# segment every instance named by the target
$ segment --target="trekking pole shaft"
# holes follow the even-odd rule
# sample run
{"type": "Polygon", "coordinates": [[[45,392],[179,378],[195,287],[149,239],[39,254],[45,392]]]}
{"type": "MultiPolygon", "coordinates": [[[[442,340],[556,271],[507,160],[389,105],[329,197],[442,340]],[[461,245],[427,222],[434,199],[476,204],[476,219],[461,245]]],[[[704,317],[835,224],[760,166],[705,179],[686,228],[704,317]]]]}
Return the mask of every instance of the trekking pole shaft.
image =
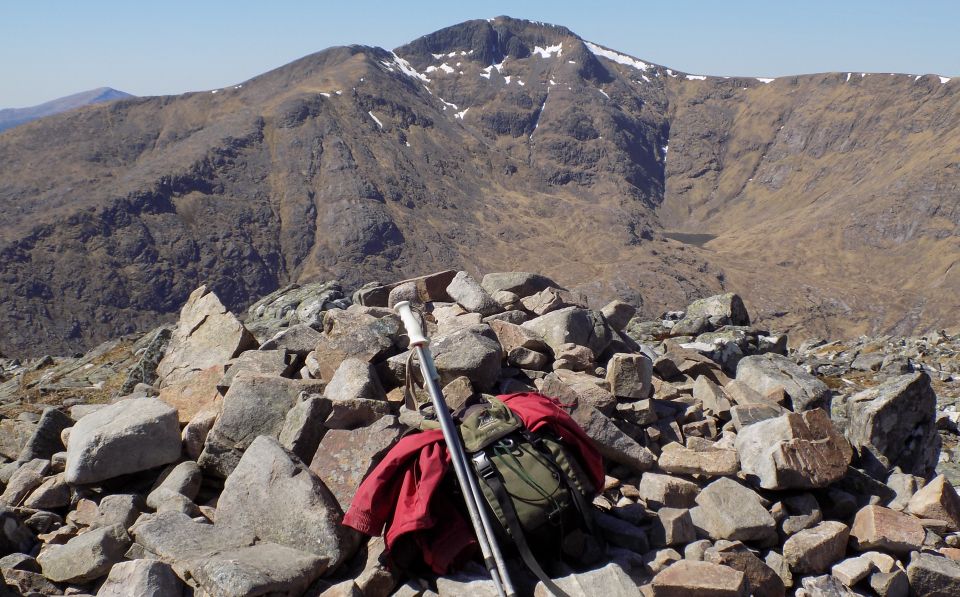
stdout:
{"type": "Polygon", "coordinates": [[[480,545],[485,562],[499,593],[512,597],[516,594],[500,550],[493,532],[493,527],[486,510],[480,500],[483,499],[477,482],[470,468],[462,444],[447,406],[439,389],[437,381],[438,377],[430,351],[420,344],[416,349],[420,362],[426,388],[431,397],[460,487],[463,492],[469,515],[480,545]],[[492,558],[494,566],[490,565],[492,558]]]}

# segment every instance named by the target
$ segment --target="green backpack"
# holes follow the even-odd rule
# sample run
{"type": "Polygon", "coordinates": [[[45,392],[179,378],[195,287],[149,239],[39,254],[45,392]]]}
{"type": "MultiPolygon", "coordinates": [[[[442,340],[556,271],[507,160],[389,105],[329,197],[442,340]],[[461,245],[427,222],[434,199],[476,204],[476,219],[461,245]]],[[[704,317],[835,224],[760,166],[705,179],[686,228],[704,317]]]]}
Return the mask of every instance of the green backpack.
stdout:
{"type": "Polygon", "coordinates": [[[557,438],[546,432],[530,432],[504,403],[492,397],[487,397],[487,403],[468,407],[460,418],[459,427],[466,451],[476,471],[480,487],[492,512],[501,525],[500,535],[508,540],[501,545],[513,544],[526,565],[552,592],[563,595],[541,567],[538,560],[557,561],[565,558],[578,563],[587,563],[600,557],[602,549],[592,519],[590,498],[594,492],[588,477],[577,460],[557,438]]]}

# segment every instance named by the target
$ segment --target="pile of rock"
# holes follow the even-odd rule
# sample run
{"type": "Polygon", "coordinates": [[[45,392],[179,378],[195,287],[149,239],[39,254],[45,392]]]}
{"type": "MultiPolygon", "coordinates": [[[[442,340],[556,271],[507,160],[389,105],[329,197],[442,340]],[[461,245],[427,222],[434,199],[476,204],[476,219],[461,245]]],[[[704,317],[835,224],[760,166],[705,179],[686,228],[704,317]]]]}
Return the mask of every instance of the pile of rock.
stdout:
{"type": "MultiPolygon", "coordinates": [[[[0,420],[0,454],[9,461],[1,470],[0,572],[8,586],[22,593],[89,595],[426,595],[495,594],[483,574],[471,568],[429,584],[397,578],[384,563],[382,540],[363,538],[339,524],[362,478],[417,419],[403,404],[408,341],[392,306],[402,299],[421,304],[445,395],[454,408],[477,394],[536,390],[560,399],[598,446],[608,463],[606,484],[596,501],[598,525],[608,542],[609,563],[593,571],[571,571],[557,582],[572,594],[742,595],[960,594],[960,499],[941,468],[940,442],[957,431],[941,419],[927,364],[917,357],[872,359],[825,357],[825,343],[787,354],[786,338],[752,326],[741,299],[732,294],[707,298],[653,322],[636,318],[634,307],[616,300],[597,311],[544,276],[517,272],[488,274],[481,281],[452,270],[388,285],[368,284],[348,300],[334,283],[283,289],[251,307],[244,323],[203,286],[188,298],[178,323],[92,357],[13,366],[39,372],[7,383],[62,383],[79,375],[121,376],[115,398],[92,405],[79,398],[40,411],[18,401],[19,414],[0,420]]],[[[936,346],[956,345],[945,334],[936,346]]],[[[948,362],[936,371],[955,371],[948,362]]]]}

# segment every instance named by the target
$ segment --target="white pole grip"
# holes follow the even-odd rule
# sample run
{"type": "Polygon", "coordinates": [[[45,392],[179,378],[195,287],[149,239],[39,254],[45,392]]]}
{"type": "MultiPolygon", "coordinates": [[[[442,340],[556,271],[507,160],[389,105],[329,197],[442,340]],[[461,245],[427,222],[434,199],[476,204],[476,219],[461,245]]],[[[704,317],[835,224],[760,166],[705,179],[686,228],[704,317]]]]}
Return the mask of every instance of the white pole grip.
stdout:
{"type": "Polygon", "coordinates": [[[407,332],[410,347],[421,346],[427,346],[428,340],[424,334],[419,321],[413,312],[409,301],[401,301],[396,304],[394,308],[400,317],[403,324],[407,332]]]}

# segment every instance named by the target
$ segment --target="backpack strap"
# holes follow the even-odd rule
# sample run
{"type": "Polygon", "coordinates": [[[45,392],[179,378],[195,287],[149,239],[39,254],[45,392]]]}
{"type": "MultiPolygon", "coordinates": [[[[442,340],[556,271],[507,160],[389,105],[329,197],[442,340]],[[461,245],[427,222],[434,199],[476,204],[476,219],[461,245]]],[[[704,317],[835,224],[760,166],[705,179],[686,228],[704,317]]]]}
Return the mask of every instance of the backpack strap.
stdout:
{"type": "Polygon", "coordinates": [[[569,597],[545,572],[539,564],[530,549],[509,495],[498,472],[483,450],[474,454],[472,458],[477,472],[491,489],[501,509],[509,531],[520,555],[526,565],[555,597],[569,597]]]}

